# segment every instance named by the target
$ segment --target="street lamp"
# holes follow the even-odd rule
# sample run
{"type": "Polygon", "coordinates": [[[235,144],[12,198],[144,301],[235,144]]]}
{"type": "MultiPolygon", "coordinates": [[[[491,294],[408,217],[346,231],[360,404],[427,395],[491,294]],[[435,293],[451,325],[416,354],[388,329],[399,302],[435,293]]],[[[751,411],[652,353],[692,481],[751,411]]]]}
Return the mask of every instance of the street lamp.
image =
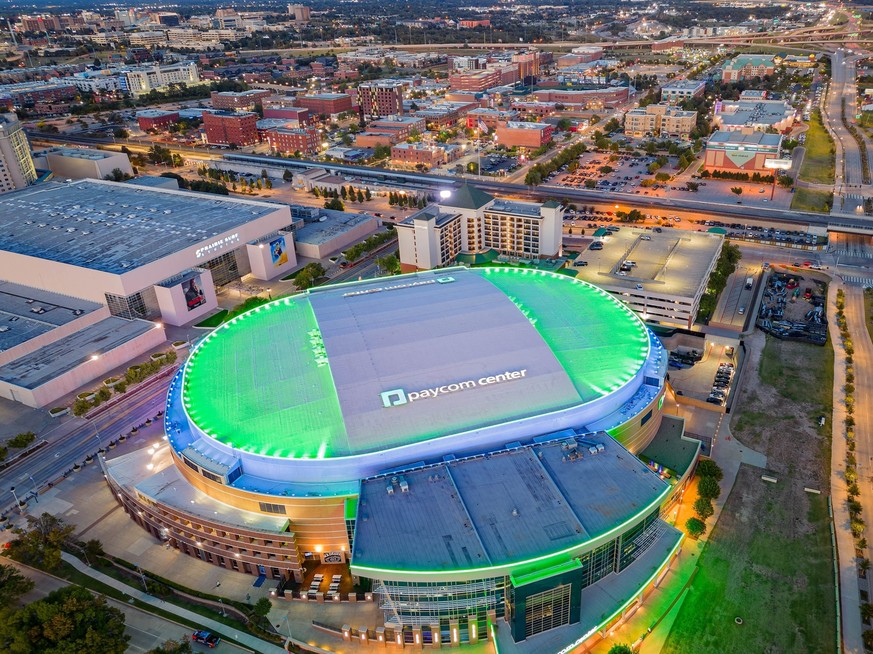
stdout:
{"type": "Polygon", "coordinates": [[[20,513],[21,511],[21,504],[15,492],[15,488],[13,485],[10,490],[13,495],[17,507],[18,507],[20,513]]]}
{"type": "Polygon", "coordinates": [[[33,485],[34,498],[37,504],[38,504],[38,491],[36,486],[35,481],[32,475],[28,475],[33,485]]]}

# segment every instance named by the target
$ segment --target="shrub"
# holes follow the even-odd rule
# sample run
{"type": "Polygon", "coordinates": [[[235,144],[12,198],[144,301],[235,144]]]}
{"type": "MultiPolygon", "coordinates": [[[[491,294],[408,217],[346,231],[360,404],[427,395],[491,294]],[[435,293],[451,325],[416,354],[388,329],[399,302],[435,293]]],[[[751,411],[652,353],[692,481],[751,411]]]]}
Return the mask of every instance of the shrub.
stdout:
{"type": "Polygon", "coordinates": [[[701,477],[711,477],[720,482],[723,478],[723,472],[716,462],[710,459],[702,459],[697,466],[697,474],[701,477]]]}
{"type": "Polygon", "coordinates": [[[26,432],[20,433],[8,441],[7,446],[14,448],[23,448],[31,444],[35,440],[36,436],[33,432],[26,432]]]}
{"type": "Polygon", "coordinates": [[[712,502],[709,498],[700,497],[693,503],[693,509],[699,518],[704,521],[715,513],[712,502]]]}
{"type": "Polygon", "coordinates": [[[718,482],[712,477],[703,477],[699,480],[698,487],[698,493],[701,498],[706,498],[712,500],[717,499],[720,494],[720,488],[718,482]]]}
{"type": "Polygon", "coordinates": [[[691,537],[696,539],[703,535],[706,531],[706,526],[704,522],[697,518],[693,517],[687,520],[685,524],[686,530],[691,537]]]}
{"type": "Polygon", "coordinates": [[[92,407],[91,403],[86,400],[80,398],[76,400],[72,406],[72,411],[75,416],[81,416],[88,412],[88,410],[92,407]]]}

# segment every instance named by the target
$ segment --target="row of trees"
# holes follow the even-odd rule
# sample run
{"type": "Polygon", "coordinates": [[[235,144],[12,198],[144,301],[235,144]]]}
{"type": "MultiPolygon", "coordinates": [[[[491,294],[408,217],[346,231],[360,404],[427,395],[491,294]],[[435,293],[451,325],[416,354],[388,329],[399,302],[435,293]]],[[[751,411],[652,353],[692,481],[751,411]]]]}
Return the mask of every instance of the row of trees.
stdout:
{"type": "Polygon", "coordinates": [[[428,197],[396,192],[389,192],[389,205],[394,206],[414,208],[424,208],[431,199],[429,195],[428,197]]]}
{"type": "Polygon", "coordinates": [[[738,246],[726,242],[723,246],[715,268],[710,276],[707,289],[700,302],[698,312],[698,321],[707,323],[716,307],[718,297],[725,287],[729,277],[735,270],[742,256],[738,246]]]}
{"type": "Polygon", "coordinates": [[[0,461],[4,460],[8,454],[9,448],[22,449],[28,446],[35,440],[36,436],[33,432],[28,431],[18,434],[7,442],[4,446],[0,446],[0,461]]]}
{"type": "Polygon", "coordinates": [[[563,166],[568,164],[572,161],[577,160],[579,156],[588,150],[587,146],[583,143],[578,143],[566,148],[548,161],[536,164],[530,168],[525,177],[525,184],[534,186],[540,184],[543,180],[563,166]]]}
{"type": "Polygon", "coordinates": [[[348,262],[354,262],[365,254],[374,250],[396,238],[396,234],[394,230],[390,230],[385,232],[380,232],[369,237],[363,241],[354,245],[347,250],[342,253],[348,262]]]}
{"type": "Polygon", "coordinates": [[[699,479],[697,490],[698,496],[692,506],[696,516],[688,519],[685,524],[686,531],[694,538],[698,538],[706,532],[706,520],[714,514],[713,501],[719,497],[720,493],[719,483],[723,477],[723,472],[713,460],[705,459],[698,464],[696,472],[699,479]]]}
{"type": "Polygon", "coordinates": [[[750,174],[746,172],[722,171],[716,170],[712,171],[704,170],[700,174],[701,178],[706,179],[710,178],[715,179],[721,179],[737,181],[749,181],[757,183],[773,183],[774,179],[773,175],[763,175],[757,172],[750,174]]]}

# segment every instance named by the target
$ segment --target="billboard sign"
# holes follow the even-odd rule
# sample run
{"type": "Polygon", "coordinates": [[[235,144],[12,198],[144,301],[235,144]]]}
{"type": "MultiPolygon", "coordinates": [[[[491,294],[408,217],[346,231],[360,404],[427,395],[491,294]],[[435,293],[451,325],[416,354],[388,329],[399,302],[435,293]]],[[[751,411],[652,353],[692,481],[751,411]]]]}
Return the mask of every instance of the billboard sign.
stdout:
{"type": "Polygon", "coordinates": [[[206,299],[203,290],[201,282],[200,275],[197,275],[191,279],[185,281],[181,284],[188,311],[190,311],[206,303],[206,299]]]}
{"type": "Polygon", "coordinates": [[[286,247],[286,243],[284,235],[280,235],[269,243],[271,260],[275,269],[289,262],[286,247]]]}

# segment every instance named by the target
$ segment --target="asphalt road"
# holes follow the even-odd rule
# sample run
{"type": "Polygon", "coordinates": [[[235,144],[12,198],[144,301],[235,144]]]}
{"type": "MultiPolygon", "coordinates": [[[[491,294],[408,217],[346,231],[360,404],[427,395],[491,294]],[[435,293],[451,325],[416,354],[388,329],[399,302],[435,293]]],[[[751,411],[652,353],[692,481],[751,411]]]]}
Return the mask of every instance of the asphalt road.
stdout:
{"type": "MultiPolygon", "coordinates": [[[[49,444],[0,473],[0,514],[14,508],[14,498],[9,489],[15,487],[19,501],[32,494],[35,488],[41,488],[59,478],[77,462],[81,463],[89,454],[93,454],[123,433],[153,417],[163,409],[171,374],[144,389],[129,393],[120,404],[89,420],[78,418],[63,418],[58,425],[40,434],[39,438],[47,440],[49,444]]],[[[39,504],[32,501],[27,511],[35,511],[39,504]]]]}
{"type": "Polygon", "coordinates": [[[857,58],[840,49],[835,52],[832,58],[832,78],[826,102],[826,118],[836,138],[837,153],[836,184],[838,192],[842,197],[842,203],[835,203],[835,207],[844,212],[853,213],[859,205],[863,208],[863,199],[850,197],[858,194],[863,183],[862,159],[859,145],[843,123],[842,118],[842,104],[845,99],[845,113],[848,121],[854,120],[856,91],[855,86],[857,58]]]}
{"type": "MultiPolygon", "coordinates": [[[[836,220],[827,215],[767,207],[757,207],[698,200],[686,196],[662,198],[619,192],[551,187],[544,185],[533,187],[497,181],[477,181],[471,183],[485,191],[503,195],[517,196],[540,200],[555,198],[570,202],[611,202],[642,210],[659,209],[673,210],[682,209],[712,216],[746,219],[761,219],[782,220],[790,223],[826,226],[837,222],[842,225],[873,231],[870,221],[862,218],[842,217],[836,220]]],[[[241,154],[228,154],[223,157],[229,161],[251,160],[261,165],[286,167],[293,170],[321,168],[337,174],[361,178],[377,178],[382,184],[402,183],[405,188],[418,188],[430,190],[457,188],[462,182],[460,178],[322,162],[272,158],[261,155],[241,154]]],[[[39,139],[52,142],[75,143],[86,145],[112,145],[112,139],[96,139],[65,135],[40,135],[39,139]]],[[[172,151],[185,155],[195,153],[199,156],[209,155],[211,151],[162,143],[172,151]]],[[[130,142],[137,147],[147,147],[147,142],[130,142]]]]}

